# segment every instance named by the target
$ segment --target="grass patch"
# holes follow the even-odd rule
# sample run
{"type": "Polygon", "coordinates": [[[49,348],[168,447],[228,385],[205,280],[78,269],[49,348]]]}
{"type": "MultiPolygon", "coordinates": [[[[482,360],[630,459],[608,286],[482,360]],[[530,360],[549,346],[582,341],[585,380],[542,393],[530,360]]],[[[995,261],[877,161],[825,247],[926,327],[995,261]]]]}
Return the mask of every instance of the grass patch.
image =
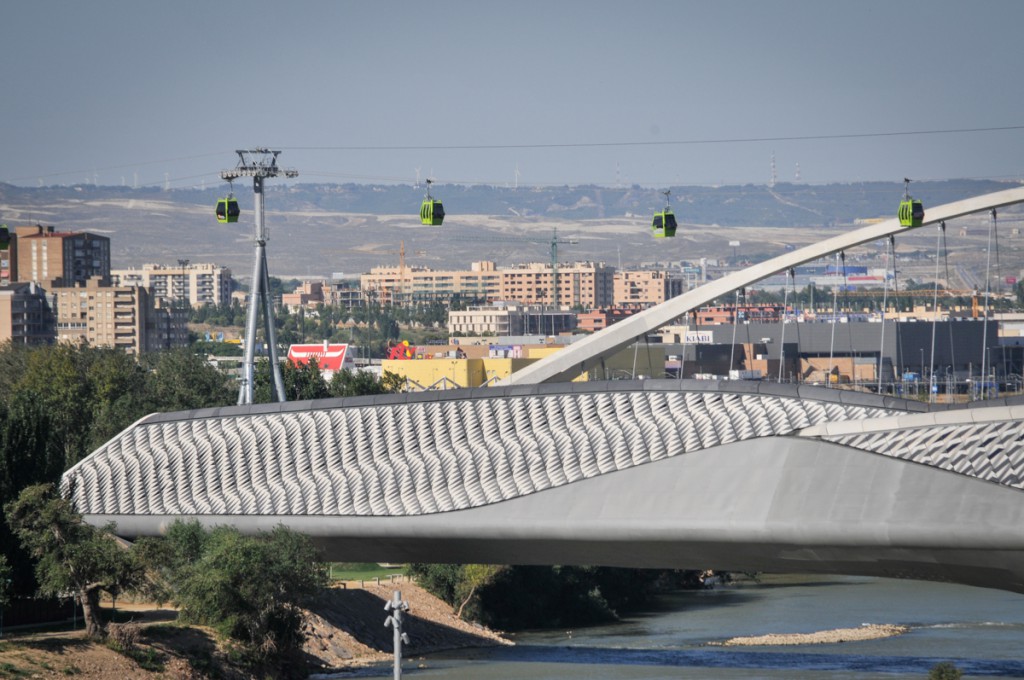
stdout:
{"type": "Polygon", "coordinates": [[[375,563],[329,563],[329,580],[334,581],[357,581],[361,580],[370,581],[379,578],[384,581],[394,574],[407,574],[407,568],[404,564],[400,567],[382,567],[375,563]]]}
{"type": "Polygon", "coordinates": [[[139,647],[137,646],[127,647],[113,640],[108,640],[105,645],[112,650],[124,656],[133,660],[138,666],[144,670],[157,673],[162,673],[165,669],[164,661],[162,655],[155,649],[151,647],[139,647]]]}
{"type": "Polygon", "coordinates": [[[69,664],[61,669],[61,672],[65,675],[76,675],[81,673],[81,669],[73,664],[69,664]]]}
{"type": "Polygon", "coordinates": [[[6,679],[13,679],[27,677],[29,672],[14,665],[8,662],[0,662],[0,678],[6,679]]]}

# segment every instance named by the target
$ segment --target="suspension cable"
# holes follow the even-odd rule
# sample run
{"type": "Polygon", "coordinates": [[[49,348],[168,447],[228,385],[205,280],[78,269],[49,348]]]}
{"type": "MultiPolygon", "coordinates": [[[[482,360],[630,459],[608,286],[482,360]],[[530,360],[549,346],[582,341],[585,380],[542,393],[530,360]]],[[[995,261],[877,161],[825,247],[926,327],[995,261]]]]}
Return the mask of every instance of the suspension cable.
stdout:
{"type": "MultiPolygon", "coordinates": [[[[778,376],[778,383],[782,382],[784,355],[785,333],[786,329],[789,291],[788,285],[784,287],[784,301],[782,313],[782,325],[780,335],[779,363],[778,376]]],[[[787,285],[795,275],[793,268],[786,271],[787,285]]]]}
{"type": "Polygon", "coordinates": [[[899,294],[897,262],[895,252],[895,236],[889,235],[890,247],[893,267],[894,287],[894,296],[896,307],[896,362],[898,370],[894,372],[894,379],[898,374],[902,379],[902,372],[899,370],[905,371],[905,363],[903,355],[901,324],[901,311],[899,294]]]}
{"type": "MultiPolygon", "coordinates": [[[[828,371],[826,379],[826,387],[831,387],[831,380],[833,368],[834,344],[836,319],[837,315],[837,308],[838,286],[833,285],[832,318],[828,371]]],[[[838,270],[839,256],[837,252],[836,257],[836,264],[838,270]]]]}
{"type": "MultiPolygon", "coordinates": [[[[953,374],[953,380],[955,384],[956,365],[955,358],[955,347],[952,320],[947,325],[949,332],[950,367],[953,374]]],[[[949,266],[948,261],[949,257],[945,226],[944,222],[942,222],[941,236],[943,247],[943,256],[945,271],[945,280],[949,283],[950,279],[949,266]]]]}
{"type": "Polygon", "coordinates": [[[997,218],[996,209],[992,208],[990,213],[991,218],[989,224],[985,278],[986,282],[985,291],[985,301],[983,317],[982,359],[980,380],[981,384],[979,399],[985,399],[985,394],[987,382],[988,351],[987,342],[987,335],[990,305],[991,283],[991,276],[990,271],[991,265],[992,241],[997,218]]]}
{"type": "Polygon", "coordinates": [[[843,269],[844,307],[848,316],[847,322],[849,345],[849,353],[851,372],[851,378],[855,387],[859,384],[857,376],[855,350],[854,351],[852,308],[850,304],[849,296],[850,288],[848,280],[848,274],[845,255],[845,251],[840,251],[840,255],[843,269]]]}
{"type": "Polygon", "coordinates": [[[739,320],[739,307],[740,291],[743,289],[737,289],[735,292],[735,303],[734,312],[732,342],[731,344],[729,370],[731,375],[734,365],[734,361],[736,338],[737,329],[739,320]]]}
{"type": "Polygon", "coordinates": [[[882,379],[884,352],[885,330],[885,317],[887,309],[889,270],[889,243],[886,244],[885,261],[886,265],[883,280],[883,298],[881,310],[881,322],[880,345],[877,366],[877,393],[882,394],[882,379]]]}
{"type": "MultiPolygon", "coordinates": [[[[1001,273],[998,228],[996,209],[992,208],[993,233],[995,252],[995,277],[997,288],[997,296],[1002,297],[1004,280],[1001,273]]],[[[1004,377],[1006,381],[1007,373],[1006,356],[1005,345],[1001,349],[1004,377]]],[[[994,381],[997,386],[999,381],[994,381]]]]}
{"type": "Polygon", "coordinates": [[[935,366],[936,332],[939,314],[938,305],[939,272],[940,256],[940,250],[945,230],[945,221],[940,221],[937,232],[935,277],[933,299],[933,318],[931,340],[929,391],[929,403],[934,402],[937,391],[935,380],[935,366]]]}

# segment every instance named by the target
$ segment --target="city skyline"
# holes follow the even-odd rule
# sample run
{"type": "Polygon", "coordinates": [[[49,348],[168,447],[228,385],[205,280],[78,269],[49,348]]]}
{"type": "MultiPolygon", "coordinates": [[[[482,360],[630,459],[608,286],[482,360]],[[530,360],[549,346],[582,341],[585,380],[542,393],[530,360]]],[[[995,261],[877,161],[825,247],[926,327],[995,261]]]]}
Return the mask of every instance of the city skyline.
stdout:
{"type": "Polygon", "coordinates": [[[662,186],[684,184],[767,183],[776,180],[816,183],[876,180],[974,178],[1013,179],[1024,177],[1024,96],[1016,87],[1016,27],[1024,16],[1024,6],[1009,1],[828,4],[789,0],[771,3],[579,2],[486,5],[448,0],[424,5],[392,3],[215,3],[138,4],[107,1],[78,5],[46,1],[8,5],[0,35],[12,53],[31,56],[2,76],[7,96],[0,181],[25,186],[86,183],[183,187],[220,185],[219,172],[236,164],[235,149],[268,146],[282,150],[281,164],[299,169],[298,182],[414,183],[431,175],[437,182],[510,186],[577,184],[662,186]]]}

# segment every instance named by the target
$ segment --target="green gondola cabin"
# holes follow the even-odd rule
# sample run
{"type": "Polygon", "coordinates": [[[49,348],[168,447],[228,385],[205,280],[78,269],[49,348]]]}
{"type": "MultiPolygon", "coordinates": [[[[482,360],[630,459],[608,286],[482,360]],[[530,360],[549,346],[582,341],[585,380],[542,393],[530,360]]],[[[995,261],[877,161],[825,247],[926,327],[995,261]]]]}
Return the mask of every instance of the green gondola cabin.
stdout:
{"type": "Polygon", "coordinates": [[[900,204],[898,214],[900,225],[904,227],[918,227],[922,226],[925,214],[922,201],[907,196],[900,204]]]}
{"type": "Polygon", "coordinates": [[[924,214],[923,203],[919,200],[914,200],[909,193],[909,185],[912,180],[905,177],[905,194],[899,206],[898,217],[901,226],[911,228],[923,226],[924,214]]]}
{"type": "Polygon", "coordinates": [[[675,237],[677,225],[676,219],[671,209],[669,200],[671,189],[661,192],[666,198],[666,205],[663,210],[654,214],[652,222],[652,233],[655,238],[675,237]]]}
{"type": "Polygon", "coordinates": [[[218,223],[237,223],[240,213],[240,211],[237,200],[232,196],[219,199],[216,206],[216,215],[218,223]]]}
{"type": "Polygon", "coordinates": [[[421,222],[424,225],[438,226],[442,225],[445,214],[442,202],[431,198],[429,198],[423,201],[420,212],[421,222]]]}
{"type": "Polygon", "coordinates": [[[676,218],[670,209],[665,210],[654,214],[652,225],[652,233],[655,238],[675,237],[677,226],[676,218]]]}

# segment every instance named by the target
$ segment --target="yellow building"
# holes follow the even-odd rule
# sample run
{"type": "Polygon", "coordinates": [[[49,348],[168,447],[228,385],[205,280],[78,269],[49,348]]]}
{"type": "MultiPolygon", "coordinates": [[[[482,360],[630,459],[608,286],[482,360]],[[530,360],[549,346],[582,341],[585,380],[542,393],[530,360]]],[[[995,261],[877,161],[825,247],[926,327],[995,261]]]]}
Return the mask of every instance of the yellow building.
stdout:
{"type": "Polygon", "coordinates": [[[527,346],[495,346],[489,350],[485,347],[465,347],[470,356],[456,357],[457,349],[444,348],[440,351],[432,351],[440,348],[417,348],[417,358],[402,360],[383,360],[381,369],[395,374],[408,381],[408,390],[413,391],[432,389],[449,389],[475,387],[493,384],[545,356],[562,349],[563,345],[527,346]]]}

